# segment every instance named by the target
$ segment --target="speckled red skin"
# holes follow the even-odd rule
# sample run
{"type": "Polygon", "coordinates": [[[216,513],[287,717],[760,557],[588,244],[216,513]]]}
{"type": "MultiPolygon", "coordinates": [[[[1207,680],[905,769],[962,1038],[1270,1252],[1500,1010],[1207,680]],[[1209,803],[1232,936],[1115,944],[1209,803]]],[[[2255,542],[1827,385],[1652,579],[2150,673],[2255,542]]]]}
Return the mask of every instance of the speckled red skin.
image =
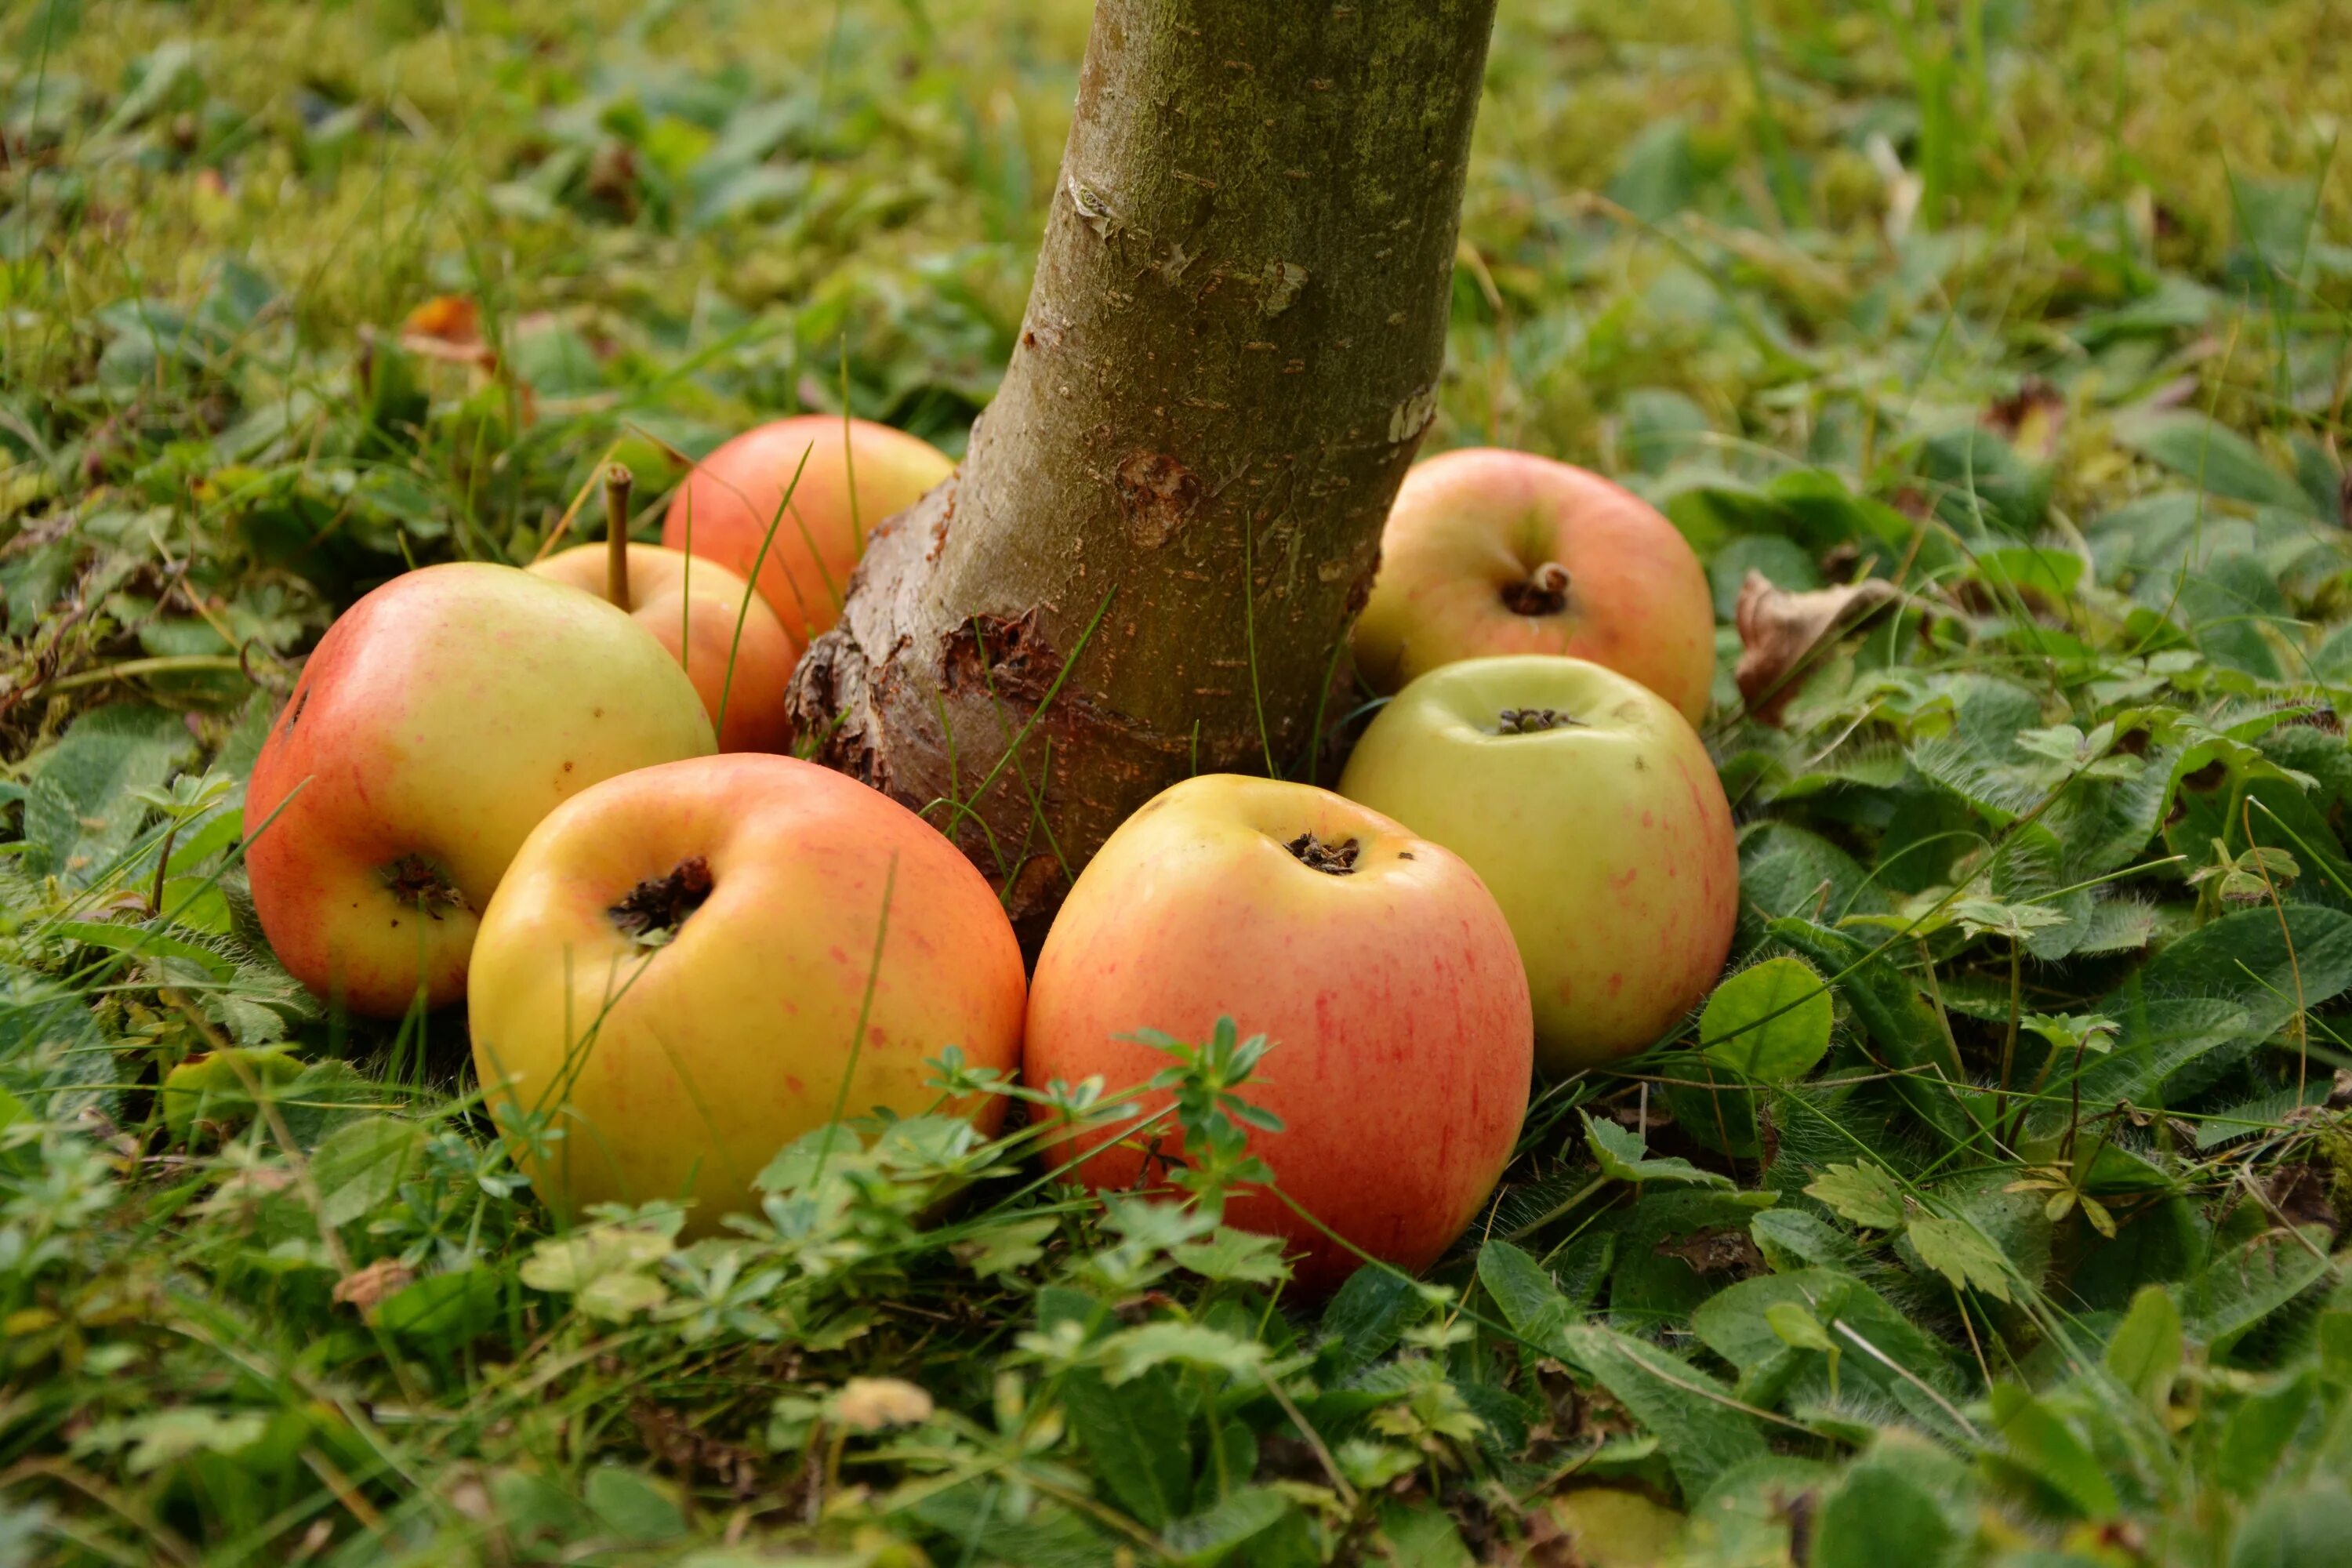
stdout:
{"type": "MultiPolygon", "coordinates": [[[[1024,1076],[1032,1086],[1101,1074],[1111,1091],[1145,1082],[1173,1058],[1122,1036],[1149,1027],[1193,1043],[1208,1038],[1221,1015],[1277,1043],[1243,1095],[1284,1119],[1284,1131],[1250,1135],[1285,1194],[1363,1251],[1409,1271],[1426,1268],[1473,1219],[1500,1177],[1522,1122],[1531,1075],[1531,1022],[1527,982],[1500,910],[1459,858],[1350,802],[1306,785],[1213,774],[1168,790],[1119,828],[1081,876],[1045,943],[1032,985],[1024,1076]],[[1355,872],[1342,878],[1310,869],[1283,847],[1300,832],[1362,844],[1355,872]]],[[[1228,1204],[1231,1224],[1286,1238],[1299,1258],[1295,1289],[1317,1297],[1338,1286],[1360,1262],[1274,1194],[1251,1191],[1228,1204]]],[[[1146,1178],[1146,1154],[1117,1123],[1050,1151],[1090,1187],[1116,1192],[1146,1178]]],[[[1171,1152],[1182,1142],[1171,1118],[1152,1129],[1171,1152]]],[[[1163,1090],[1142,1100],[1146,1117],[1171,1103],[1163,1090]]]]}
{"type": "Polygon", "coordinates": [[[1633,679],[1658,694],[1696,726],[1707,711],[1715,666],[1713,604],[1704,570],[1691,546],[1666,518],[1631,492],[1595,473],[1537,455],[1490,447],[1444,452],[1409,472],[1383,529],[1381,563],[1373,592],[1352,637],[1359,667],[1380,691],[1393,692],[1430,670],[1465,658],[1524,654],[1564,655],[1585,658],[1633,679]],[[1548,561],[1566,568],[1570,579],[1567,607],[1555,615],[1517,614],[1503,599],[1505,586],[1523,582],[1548,561]]]}
{"type": "Polygon", "coordinates": [[[247,788],[245,826],[255,837],[246,857],[257,913],[282,964],[319,995],[364,1016],[400,1016],[422,993],[431,1007],[461,996],[478,918],[523,838],[547,812],[589,784],[633,768],[708,753],[715,746],[709,721],[691,683],[654,636],[604,600],[509,567],[457,563],[404,574],[361,599],[323,637],[262,748],[247,788]],[[384,869],[405,856],[425,857],[463,899],[426,911],[394,896],[384,869]]]}

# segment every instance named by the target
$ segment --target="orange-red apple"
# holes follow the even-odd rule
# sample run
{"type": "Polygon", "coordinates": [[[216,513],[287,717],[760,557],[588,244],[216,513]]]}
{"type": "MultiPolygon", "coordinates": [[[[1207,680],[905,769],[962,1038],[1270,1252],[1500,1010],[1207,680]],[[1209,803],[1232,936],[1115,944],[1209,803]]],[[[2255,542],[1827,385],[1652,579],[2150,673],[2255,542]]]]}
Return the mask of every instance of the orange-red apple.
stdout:
{"type": "MultiPolygon", "coordinates": [[[[763,600],[748,593],[745,578],[723,566],[663,547],[632,543],[628,547],[627,611],[678,659],[719,729],[719,749],[723,752],[783,752],[791,743],[792,726],[784,698],[796,658],[796,648],[763,600]]],[[[529,567],[537,575],[606,597],[609,548],[597,542],[562,551],[529,567]]]]}
{"type": "MultiPolygon", "coordinates": [[[[1079,877],[1044,943],[1031,991],[1024,1078],[1034,1086],[1100,1075],[1113,1092],[1144,1084],[1171,1058],[1128,1036],[1144,1028],[1204,1042],[1222,1015],[1276,1043],[1242,1094],[1284,1121],[1282,1132],[1251,1131],[1250,1143],[1288,1197],[1364,1253],[1412,1271],[1430,1265],[1475,1215],[1507,1164],[1527,1106],[1531,1053],[1528,992],[1507,922],[1476,877],[1455,855],[1338,795],[1306,784],[1208,774],[1169,788],[1119,826],[1079,877]]],[[[1246,1191],[1227,1205],[1230,1222],[1293,1243],[1301,1290],[1318,1294],[1342,1280],[1360,1261],[1270,1192],[1246,1191]]],[[[1182,1138],[1168,1121],[1139,1136],[1119,1122],[1084,1130],[1048,1151],[1090,1187],[1118,1191],[1147,1176],[1148,1141],[1174,1151],[1182,1138]]],[[[1147,1117],[1171,1103],[1163,1089],[1141,1100],[1147,1117]]]]}
{"type": "Polygon", "coordinates": [[[1538,1067],[1552,1074],[1598,1067],[1649,1046],[1706,995],[1721,972],[1738,920],[1738,870],[1732,813],[1701,739],[1666,702],[1642,685],[1591,662],[1559,657],[1524,656],[1459,661],[1419,678],[1386,706],[1360,741],[1339,782],[1342,793],[1457,852],[1486,882],[1515,931],[1533,994],[1538,1067]]]}
{"type": "Polygon", "coordinates": [[[663,543],[718,562],[747,578],[758,568],[758,587],[793,642],[794,658],[837,618],[849,575],[876,524],[910,505],[953,471],[953,462],[920,438],[870,421],[804,415],[764,424],[725,443],[698,463],[672,498],[665,516],[663,543]]]}
{"type": "MultiPolygon", "coordinates": [[[[971,1065],[1010,1071],[1018,1066],[1025,997],[1022,958],[1013,928],[985,880],[943,837],[900,805],[842,775],[791,758],[739,753],[651,768],[608,781],[552,813],[529,838],[485,914],[472,960],[468,1002],[475,1063],[493,1115],[517,1138],[531,1120],[562,1134],[524,1158],[542,1196],[558,1206],[692,1198],[696,1231],[754,1202],[752,1181],[783,1145],[839,1115],[856,1118],[879,1106],[906,1116],[943,1108],[925,1062],[954,1044],[971,1065]]],[[[992,1130],[1003,1108],[993,1101],[957,1108],[992,1130]]]]}
{"type": "Polygon", "coordinates": [[[333,624],[311,656],[259,754],[247,790],[248,865],[254,906],[285,968],[316,992],[366,1015],[398,1016],[419,996],[436,1007],[460,996],[478,917],[527,833],[553,807],[590,784],[628,770],[710,752],[713,731],[693,686],[660,643],[618,607],[510,567],[454,563],[404,574],[366,595],[333,624]]]}
{"type": "Polygon", "coordinates": [[[1380,571],[1352,639],[1358,667],[1379,690],[1391,693],[1429,670],[1465,658],[1534,652],[1589,658],[1643,683],[1696,724],[1706,712],[1715,664],[1713,599],[1694,550],[1668,520],[1632,493],[1596,474],[1542,457],[1498,448],[1444,453],[1414,467],[1403,482],[1384,528],[1380,571]]]}

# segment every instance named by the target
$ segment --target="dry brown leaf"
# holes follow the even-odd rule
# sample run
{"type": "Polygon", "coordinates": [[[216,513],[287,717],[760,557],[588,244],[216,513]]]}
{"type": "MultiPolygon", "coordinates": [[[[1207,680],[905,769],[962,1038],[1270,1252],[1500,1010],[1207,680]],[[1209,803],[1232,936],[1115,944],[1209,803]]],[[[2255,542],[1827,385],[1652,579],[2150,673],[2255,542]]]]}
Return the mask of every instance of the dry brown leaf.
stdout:
{"type": "Polygon", "coordinates": [[[331,1292],[333,1304],[353,1306],[363,1317],[373,1312],[383,1300],[414,1281],[414,1270],[395,1258],[388,1258],[362,1268],[338,1280],[331,1292]]]}
{"type": "Polygon", "coordinates": [[[402,322],[401,335],[436,339],[450,343],[477,344],[480,342],[478,305],[471,297],[446,294],[428,300],[411,310],[402,322]]]}
{"type": "Polygon", "coordinates": [[[892,1426],[916,1425],[929,1418],[934,1408],[931,1397],[919,1385],[893,1378],[852,1378],[846,1382],[834,1402],[834,1414],[845,1426],[868,1433],[892,1426]]]}
{"type": "Polygon", "coordinates": [[[1811,656],[1826,642],[1857,627],[1884,606],[1901,598],[1900,591],[1884,579],[1866,579],[1849,585],[1807,592],[1794,592],[1778,587],[1761,574],[1751,570],[1743,583],[1734,616],[1744,649],[1735,677],[1750,718],[1777,727],[1786,705],[1801,690],[1811,656]]]}

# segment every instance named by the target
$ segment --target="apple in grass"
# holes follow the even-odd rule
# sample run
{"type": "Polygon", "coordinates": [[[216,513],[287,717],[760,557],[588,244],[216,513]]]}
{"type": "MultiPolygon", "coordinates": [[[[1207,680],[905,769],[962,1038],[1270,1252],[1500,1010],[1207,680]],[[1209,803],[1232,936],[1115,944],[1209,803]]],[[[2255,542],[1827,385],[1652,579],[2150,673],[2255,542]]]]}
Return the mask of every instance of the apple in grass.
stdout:
{"type": "Polygon", "coordinates": [[[257,915],[282,963],[311,990],[360,1014],[397,1017],[419,998],[436,1007],[460,996],[478,917],[524,837],[551,808],[593,784],[630,770],[710,752],[714,731],[695,689],[660,642],[616,606],[511,567],[455,563],[405,574],[365,595],[322,637],[260,751],[247,788],[248,870],[257,915]]]}
{"type": "Polygon", "coordinates": [[[793,658],[836,620],[851,573],[876,525],[909,506],[952,472],[953,461],[918,437],[872,421],[820,415],[790,417],[765,424],[729,440],[700,460],[673,495],[665,516],[663,542],[753,579],[793,644],[793,658]]]}
{"type": "MultiPolygon", "coordinates": [[[[1206,774],[1162,792],[1113,834],[1078,879],[1043,945],[1031,987],[1023,1076],[1033,1088],[1100,1075],[1110,1093],[1143,1085],[1171,1063],[1169,1055],[1132,1037],[1140,1029],[1205,1043],[1223,1016],[1275,1043],[1241,1096],[1282,1120],[1281,1131],[1251,1131],[1248,1143],[1291,1200],[1362,1252],[1411,1271],[1430,1265],[1475,1215],[1507,1163],[1527,1106],[1531,1051],[1528,986],[1503,913],[1461,858],[1373,812],[1309,784],[1206,774]]],[[[1047,1145],[1047,1155],[1092,1189],[1117,1191],[1157,1178],[1182,1137],[1165,1118],[1140,1134],[1129,1122],[1087,1127],[1047,1145]]],[[[1300,1290],[1320,1295],[1346,1278],[1360,1260],[1273,1193],[1246,1189],[1228,1200],[1227,1221],[1292,1243],[1300,1290]]],[[[1139,1102],[1147,1118],[1171,1103],[1169,1090],[1153,1090],[1139,1102]]]]}
{"type": "MultiPolygon", "coordinates": [[[[987,882],[940,833],[889,798],[834,772],[786,757],[739,754],[657,766],[605,782],[551,813],[525,843],[485,914],[471,962],[468,1005],[475,1064],[493,1116],[515,1141],[541,1194],[562,1211],[594,1203],[693,1199],[693,1229],[708,1233],[723,1213],[752,1206],[754,1179],[784,1144],[835,1120],[884,1108],[908,1117],[943,1108],[927,1062],[953,1044],[971,1066],[1011,1073],[1019,1064],[1025,992],[1022,955],[1010,922],[987,882]]],[[[957,1107],[992,1131],[1002,1102],[957,1107]]]]}
{"type": "Polygon", "coordinates": [[[615,590],[610,549],[604,544],[583,544],[549,556],[528,568],[532,574],[611,600],[628,612],[679,661],[718,730],[721,752],[783,752],[792,742],[792,726],[784,698],[798,652],[774,615],[740,575],[718,563],[659,546],[630,543],[625,582],[615,590]]]}
{"type": "Polygon", "coordinates": [[[1454,662],[1420,678],[1387,704],[1360,740],[1339,784],[1341,793],[1454,850],[1481,876],[1512,925],[1532,991],[1538,1068],[1552,1075],[1601,1067],[1650,1046],[1708,994],[1727,959],[1738,911],[1738,864],[1730,807],[1704,743],[1678,712],[1644,686],[1591,662],[1559,657],[1526,656],[1454,662]]]}
{"type": "Polygon", "coordinates": [[[1377,690],[1392,693],[1428,671],[1459,659],[1514,654],[1555,654],[1588,658],[1643,683],[1696,725],[1706,714],[1716,665],[1712,595],[1696,553],[1669,521],[1631,492],[1588,470],[1531,454],[1500,449],[1466,449],[1442,454],[1412,468],[1401,488],[1382,532],[1381,569],[1352,637],[1357,666],[1377,690]]]}

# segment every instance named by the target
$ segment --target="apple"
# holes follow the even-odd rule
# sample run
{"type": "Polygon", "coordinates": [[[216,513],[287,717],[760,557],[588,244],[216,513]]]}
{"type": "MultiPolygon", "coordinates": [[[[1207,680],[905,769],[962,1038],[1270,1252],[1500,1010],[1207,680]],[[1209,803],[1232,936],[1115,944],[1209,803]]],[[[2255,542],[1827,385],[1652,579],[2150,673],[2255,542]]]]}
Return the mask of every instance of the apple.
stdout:
{"type": "MultiPolygon", "coordinates": [[[[1364,1253],[1412,1271],[1427,1267],[1476,1215],[1507,1163],[1524,1114],[1532,1070],[1528,986],[1501,910],[1462,859],[1362,806],[1306,784],[1204,774],[1164,791],[1116,830],[1079,877],[1045,941],[1031,986],[1024,1076],[1033,1087],[1099,1076],[1113,1093],[1148,1082],[1171,1058],[1129,1037],[1141,1028],[1204,1042],[1223,1016],[1276,1042],[1241,1095],[1283,1119],[1284,1131],[1248,1135],[1285,1194],[1364,1253]]],[[[1049,1147],[1048,1156],[1092,1189],[1120,1190],[1161,1173],[1146,1143],[1176,1150],[1182,1138],[1166,1120],[1139,1136],[1127,1122],[1085,1128],[1049,1147]]],[[[1313,1296],[1338,1285],[1360,1261],[1268,1191],[1244,1191],[1227,1204],[1229,1222],[1294,1243],[1298,1288],[1313,1296]]],[[[1171,1103],[1170,1091],[1154,1090],[1140,1100],[1147,1117],[1171,1103]]]]}
{"type": "Polygon", "coordinates": [[[1715,667],[1714,612],[1710,589],[1696,553],[1669,521],[1631,492],[1588,470],[1531,454],[1500,449],[1467,449],[1435,456],[1407,473],[1384,527],[1380,571],[1352,638],[1357,666],[1378,691],[1393,692],[1430,670],[1461,659],[1512,654],[1564,654],[1593,660],[1644,684],[1696,725],[1706,711],[1715,667]]]}
{"type": "Polygon", "coordinates": [[[793,644],[793,658],[836,620],[851,571],[877,524],[909,506],[952,472],[953,462],[923,440],[886,426],[830,416],[802,416],[765,424],[726,442],[698,464],[672,497],[665,516],[663,544],[715,561],[749,578],[756,566],[759,589],[793,644]],[[779,512],[797,469],[801,473],[789,507],[779,512]]]}
{"type": "MultiPolygon", "coordinates": [[[[748,591],[745,578],[723,566],[667,548],[633,543],[629,545],[625,609],[680,661],[716,726],[724,722],[718,738],[721,752],[782,752],[790,746],[793,730],[784,700],[797,651],[767,604],[748,591]]],[[[599,543],[581,545],[547,557],[528,568],[532,574],[607,598],[608,548],[599,543]]]]}
{"type": "Polygon", "coordinates": [[[1360,739],[1340,779],[1340,793],[1453,849],[1484,879],[1514,930],[1532,990],[1538,1068],[1553,1075],[1600,1067],[1650,1046],[1708,993],[1727,956],[1738,910],[1738,868],[1731,812],[1718,776],[1698,735],[1667,702],[1633,680],[1585,659],[1523,655],[1454,662],[1419,678],[1386,705],[1360,739]]]}
{"type": "Polygon", "coordinates": [[[285,968],[316,993],[362,1014],[397,1017],[420,995],[434,1007],[460,996],[478,918],[516,851],[541,816],[571,795],[617,773],[710,752],[714,732],[693,685],[658,641],[618,607],[512,567],[453,563],[400,575],[358,601],[322,637],[261,749],[247,791],[247,864],[254,907],[285,968]]]}
{"type": "MultiPolygon", "coordinates": [[[[1018,1066],[1025,1001],[1022,955],[1011,924],[984,879],[941,835],[903,806],[843,775],[792,758],[744,753],[672,763],[611,779],[553,811],[526,842],[485,914],[472,960],[467,997],[475,1064],[494,1118],[515,1138],[535,1115],[563,1134],[523,1156],[541,1194],[560,1208],[692,1197],[697,1230],[753,1203],[752,1180],[785,1143],[834,1120],[883,1108],[908,1116],[942,1108],[925,1061],[955,1044],[971,1065],[1011,1072],[1018,1066]]],[[[1002,1103],[956,1107],[992,1131],[1002,1103]]]]}

